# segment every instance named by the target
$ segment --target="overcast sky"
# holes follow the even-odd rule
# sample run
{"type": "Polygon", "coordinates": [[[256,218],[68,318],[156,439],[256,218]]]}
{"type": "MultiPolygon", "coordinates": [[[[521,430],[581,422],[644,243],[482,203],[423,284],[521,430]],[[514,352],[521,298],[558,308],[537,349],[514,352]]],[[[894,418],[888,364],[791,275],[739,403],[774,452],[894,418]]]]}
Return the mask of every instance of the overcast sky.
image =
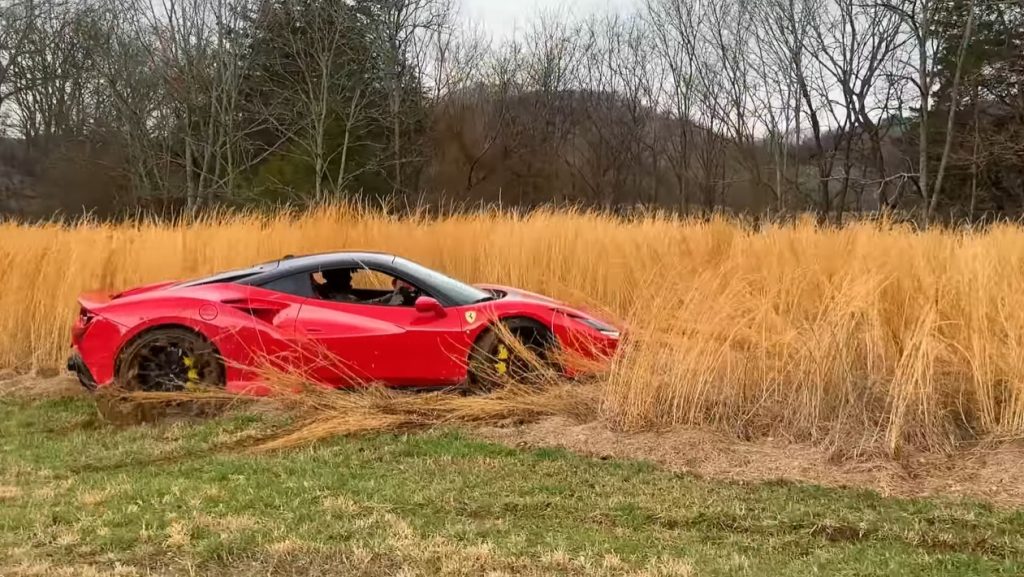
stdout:
{"type": "Polygon", "coordinates": [[[626,11],[634,9],[643,0],[462,0],[462,17],[480,24],[486,32],[497,38],[507,36],[540,11],[570,11],[577,15],[585,15],[590,13],[611,10],[626,11]]]}

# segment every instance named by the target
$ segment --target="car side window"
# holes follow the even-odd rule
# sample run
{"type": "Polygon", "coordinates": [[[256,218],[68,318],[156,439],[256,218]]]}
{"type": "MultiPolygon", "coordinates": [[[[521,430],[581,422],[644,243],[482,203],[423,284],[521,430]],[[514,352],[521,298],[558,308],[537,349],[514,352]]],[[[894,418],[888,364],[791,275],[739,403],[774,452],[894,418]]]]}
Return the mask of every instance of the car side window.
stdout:
{"type": "Polygon", "coordinates": [[[366,268],[354,270],[352,276],[352,288],[358,290],[392,290],[394,277],[390,275],[374,270],[366,268]]]}
{"type": "Polygon", "coordinates": [[[295,274],[280,278],[263,285],[261,288],[268,290],[305,298],[309,298],[314,296],[311,280],[309,274],[303,273],[301,274],[295,274]]]}
{"type": "Polygon", "coordinates": [[[309,274],[312,291],[316,298],[336,302],[366,305],[402,307],[413,307],[417,298],[426,294],[420,289],[388,273],[367,267],[347,267],[334,269],[325,269],[309,274]]]}

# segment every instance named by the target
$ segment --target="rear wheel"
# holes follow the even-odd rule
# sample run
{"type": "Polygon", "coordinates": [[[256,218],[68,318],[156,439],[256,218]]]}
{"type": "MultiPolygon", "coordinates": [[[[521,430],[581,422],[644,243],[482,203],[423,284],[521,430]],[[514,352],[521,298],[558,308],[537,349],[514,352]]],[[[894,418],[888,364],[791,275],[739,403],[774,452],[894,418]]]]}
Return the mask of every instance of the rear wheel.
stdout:
{"type": "Polygon", "coordinates": [[[510,319],[502,322],[500,327],[490,328],[478,338],[471,352],[469,362],[469,384],[471,390],[481,392],[490,391],[511,383],[529,384],[538,382],[554,368],[553,355],[556,341],[548,328],[537,322],[529,319],[510,319]]]}
{"type": "Polygon", "coordinates": [[[222,362],[214,346],[198,333],[184,328],[168,327],[149,330],[136,338],[122,351],[119,358],[117,374],[117,383],[126,389],[153,392],[177,392],[224,386],[224,371],[222,362]]]}

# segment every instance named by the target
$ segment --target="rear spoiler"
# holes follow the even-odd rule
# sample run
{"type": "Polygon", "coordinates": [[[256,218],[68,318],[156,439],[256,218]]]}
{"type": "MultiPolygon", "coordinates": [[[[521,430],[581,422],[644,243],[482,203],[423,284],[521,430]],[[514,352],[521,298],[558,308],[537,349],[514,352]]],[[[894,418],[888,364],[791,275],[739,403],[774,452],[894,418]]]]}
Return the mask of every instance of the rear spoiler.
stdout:
{"type": "Polygon", "coordinates": [[[79,297],[78,301],[82,308],[91,311],[103,306],[116,299],[132,296],[156,290],[176,284],[177,281],[165,281],[141,286],[116,293],[100,291],[94,291],[82,293],[79,297]]]}
{"type": "Polygon", "coordinates": [[[94,311],[99,308],[108,303],[112,300],[114,295],[106,292],[88,292],[80,295],[77,300],[82,309],[89,311],[94,311]]]}
{"type": "Polygon", "coordinates": [[[163,282],[153,283],[126,290],[111,296],[110,300],[136,295],[167,287],[175,284],[179,281],[161,281],[163,282]]]}

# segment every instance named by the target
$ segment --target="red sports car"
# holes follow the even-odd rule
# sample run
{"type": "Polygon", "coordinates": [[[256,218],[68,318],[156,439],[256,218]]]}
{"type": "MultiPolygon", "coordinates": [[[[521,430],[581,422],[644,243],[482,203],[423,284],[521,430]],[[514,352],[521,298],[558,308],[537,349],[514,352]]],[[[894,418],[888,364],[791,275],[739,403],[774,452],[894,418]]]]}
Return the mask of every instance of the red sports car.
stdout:
{"type": "Polygon", "coordinates": [[[547,297],[517,289],[491,285],[472,286],[390,253],[340,252],[282,259],[248,268],[185,282],[168,282],[144,286],[112,295],[89,293],[79,297],[80,311],[72,333],[72,354],[67,365],[89,389],[117,384],[135,390],[172,391],[204,386],[224,386],[229,392],[265,393],[267,376],[282,371],[331,387],[346,387],[368,382],[400,387],[448,387],[469,384],[493,386],[525,369],[530,350],[548,367],[571,377],[594,369],[615,354],[620,336],[617,328],[588,314],[547,297]]]}

